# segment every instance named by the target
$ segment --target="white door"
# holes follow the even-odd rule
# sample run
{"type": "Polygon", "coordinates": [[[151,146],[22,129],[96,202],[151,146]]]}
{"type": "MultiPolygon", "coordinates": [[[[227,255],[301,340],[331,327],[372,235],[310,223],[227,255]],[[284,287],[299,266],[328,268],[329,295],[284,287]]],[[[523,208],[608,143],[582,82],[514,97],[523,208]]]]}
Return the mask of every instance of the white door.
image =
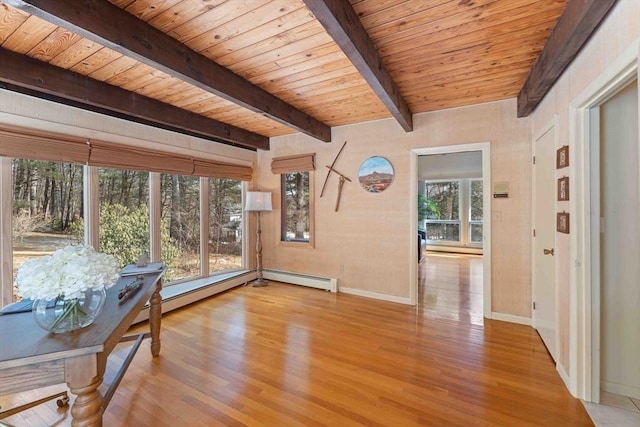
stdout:
{"type": "Polygon", "coordinates": [[[556,346],[556,291],[554,250],[555,236],[555,126],[554,123],[548,126],[535,138],[533,147],[535,162],[533,168],[533,226],[534,230],[532,262],[532,299],[533,303],[532,320],[533,326],[537,330],[553,359],[557,361],[556,346]]]}

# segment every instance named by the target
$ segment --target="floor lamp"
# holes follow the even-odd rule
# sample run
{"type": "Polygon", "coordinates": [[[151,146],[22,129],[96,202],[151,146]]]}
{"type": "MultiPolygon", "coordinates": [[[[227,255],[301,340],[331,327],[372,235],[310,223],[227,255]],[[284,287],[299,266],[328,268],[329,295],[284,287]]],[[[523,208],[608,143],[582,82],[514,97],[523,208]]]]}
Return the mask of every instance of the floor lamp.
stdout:
{"type": "Polygon", "coordinates": [[[253,287],[260,287],[267,286],[267,281],[263,279],[262,254],[261,229],[261,223],[260,218],[261,212],[272,211],[271,196],[271,192],[248,191],[246,195],[245,211],[255,211],[257,215],[257,239],[256,243],[257,269],[257,278],[253,283],[253,287]]]}

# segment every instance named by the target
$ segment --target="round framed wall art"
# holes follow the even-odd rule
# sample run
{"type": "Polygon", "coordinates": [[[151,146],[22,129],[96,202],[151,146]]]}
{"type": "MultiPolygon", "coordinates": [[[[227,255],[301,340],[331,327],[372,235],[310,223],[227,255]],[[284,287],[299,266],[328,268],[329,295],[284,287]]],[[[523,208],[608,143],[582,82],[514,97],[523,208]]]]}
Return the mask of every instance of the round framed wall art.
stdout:
{"type": "Polygon", "coordinates": [[[365,160],[360,167],[358,175],[360,184],[366,191],[373,193],[379,193],[387,189],[393,181],[394,177],[394,170],[392,165],[386,158],[379,156],[372,156],[365,160]]]}

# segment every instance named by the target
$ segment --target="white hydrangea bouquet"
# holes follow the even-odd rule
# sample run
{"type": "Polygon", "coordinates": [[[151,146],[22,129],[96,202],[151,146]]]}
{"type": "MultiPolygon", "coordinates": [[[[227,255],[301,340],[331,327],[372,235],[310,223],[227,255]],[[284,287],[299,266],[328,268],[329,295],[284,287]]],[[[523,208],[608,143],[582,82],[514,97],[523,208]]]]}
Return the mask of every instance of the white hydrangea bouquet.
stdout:
{"type": "Polygon", "coordinates": [[[56,328],[61,327],[65,330],[71,330],[86,326],[92,322],[92,317],[87,324],[83,317],[87,317],[86,309],[97,309],[98,313],[104,303],[104,296],[99,302],[95,301],[86,307],[84,299],[89,290],[100,291],[104,295],[104,291],[115,284],[119,277],[120,268],[117,259],[113,256],[97,252],[90,246],[66,246],[56,251],[51,255],[27,260],[19,267],[16,278],[16,283],[18,287],[18,294],[24,298],[34,299],[34,315],[40,325],[53,332],[63,332],[56,328]],[[40,302],[56,300],[55,306],[58,309],[45,311],[47,304],[39,308],[42,316],[46,316],[48,320],[44,321],[38,318],[37,310],[40,302]]]}

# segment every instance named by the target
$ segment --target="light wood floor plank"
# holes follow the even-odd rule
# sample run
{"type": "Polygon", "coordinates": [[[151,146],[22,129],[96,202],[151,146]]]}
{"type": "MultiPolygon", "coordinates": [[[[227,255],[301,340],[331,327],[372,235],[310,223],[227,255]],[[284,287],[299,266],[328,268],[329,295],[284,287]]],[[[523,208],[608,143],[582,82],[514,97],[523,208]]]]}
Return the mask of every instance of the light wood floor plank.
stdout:
{"type": "MultiPolygon", "coordinates": [[[[531,327],[482,319],[482,281],[481,257],[451,257],[430,255],[421,266],[420,304],[415,307],[272,282],[265,288],[241,287],[164,315],[161,357],[152,359],[146,341],[142,346],[104,415],[104,426],[516,426],[593,426],[581,403],[569,395],[537,333],[531,327]]],[[[56,408],[8,418],[17,425],[70,425],[69,414],[56,408]]],[[[121,344],[110,358],[106,383],[124,358],[128,346],[121,344]]]]}

